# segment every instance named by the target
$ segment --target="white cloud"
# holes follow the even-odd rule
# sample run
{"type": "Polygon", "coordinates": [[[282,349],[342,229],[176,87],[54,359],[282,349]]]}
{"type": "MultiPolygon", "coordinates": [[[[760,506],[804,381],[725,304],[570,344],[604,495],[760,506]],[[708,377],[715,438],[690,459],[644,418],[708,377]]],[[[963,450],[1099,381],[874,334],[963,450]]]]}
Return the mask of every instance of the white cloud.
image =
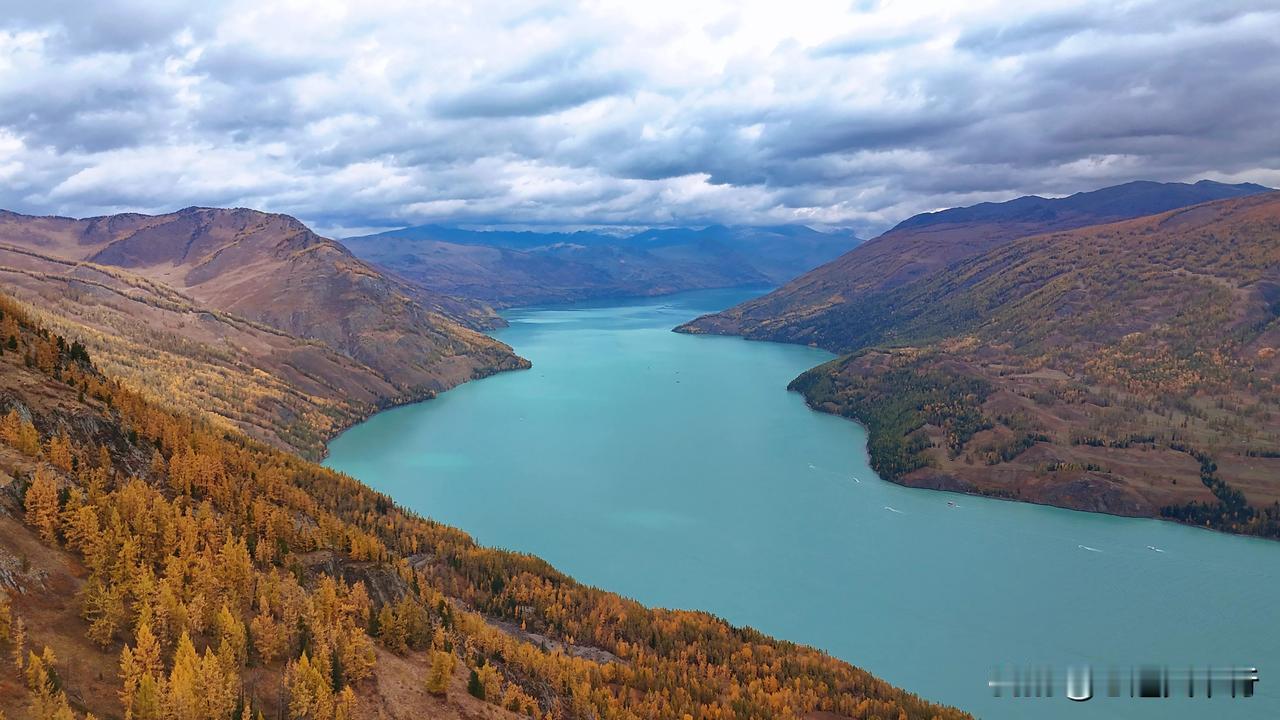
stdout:
{"type": "Polygon", "coordinates": [[[1274,128],[1280,125],[1280,11],[1267,2],[1202,3],[1184,0],[1134,2],[885,2],[860,11],[845,0],[815,0],[798,5],[769,0],[538,2],[236,2],[189,4],[120,0],[85,7],[73,2],[0,3],[0,204],[21,211],[80,215],[123,210],[160,211],[188,204],[253,206],[296,215],[324,230],[424,222],[540,225],[809,222],[879,229],[919,210],[1032,192],[1061,193],[1139,178],[1178,180],[1209,176],[1265,182],[1280,174],[1274,128]]]}

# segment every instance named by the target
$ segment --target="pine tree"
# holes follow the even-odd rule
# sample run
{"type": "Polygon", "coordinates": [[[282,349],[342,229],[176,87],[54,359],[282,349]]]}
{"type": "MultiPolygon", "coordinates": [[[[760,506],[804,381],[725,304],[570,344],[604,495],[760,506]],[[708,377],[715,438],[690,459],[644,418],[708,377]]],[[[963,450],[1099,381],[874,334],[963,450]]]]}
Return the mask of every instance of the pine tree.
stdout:
{"type": "Polygon", "coordinates": [[[132,717],[139,720],[145,717],[154,717],[158,711],[159,695],[156,681],[162,672],[161,648],[149,625],[144,622],[138,628],[134,647],[126,645],[121,652],[120,669],[122,688],[120,695],[121,702],[127,713],[132,712],[132,717]]]}
{"type": "Polygon", "coordinates": [[[265,602],[260,604],[260,612],[251,620],[250,627],[253,638],[253,647],[263,664],[269,664],[284,653],[286,640],[283,628],[272,616],[265,602]]]}
{"type": "Polygon", "coordinates": [[[433,651],[431,655],[431,662],[426,679],[426,689],[430,694],[442,697],[446,696],[452,675],[455,661],[454,656],[450,653],[442,651],[433,651]]]}
{"type": "Polygon", "coordinates": [[[74,715],[71,710],[65,692],[60,688],[61,683],[55,671],[56,659],[52,650],[46,646],[41,655],[30,653],[27,663],[27,683],[32,696],[31,708],[33,720],[74,720],[74,715]]]}
{"type": "Polygon", "coordinates": [[[118,584],[106,582],[99,578],[94,578],[81,589],[82,616],[91,622],[87,635],[93,641],[105,649],[114,641],[117,632],[126,620],[126,608],[124,600],[124,588],[118,584]]]}
{"type": "Polygon", "coordinates": [[[73,468],[73,457],[71,441],[63,431],[55,436],[51,436],[47,444],[46,454],[51,463],[65,472],[70,472],[73,468]]]}
{"type": "Polygon", "coordinates": [[[472,669],[469,677],[467,689],[469,694],[481,700],[485,700],[485,687],[477,671],[478,670],[472,669]]]}
{"type": "Polygon", "coordinates": [[[199,660],[192,642],[188,634],[183,631],[174,654],[173,666],[168,679],[163,706],[164,717],[174,720],[200,720],[200,701],[197,695],[197,680],[199,660]]]}
{"type": "Polygon", "coordinates": [[[11,635],[12,651],[12,658],[16,669],[20,672],[24,669],[26,657],[26,634],[25,623],[21,617],[14,618],[11,635]]]}
{"type": "Polygon", "coordinates": [[[29,456],[38,456],[42,453],[38,432],[30,421],[23,419],[16,409],[12,409],[5,417],[3,423],[0,423],[0,438],[2,438],[20,452],[29,456]]]}
{"type": "Polygon", "coordinates": [[[55,542],[59,516],[58,490],[56,477],[44,467],[39,467],[36,472],[25,498],[26,521],[37,529],[42,539],[49,544],[55,542]]]}
{"type": "Polygon", "coordinates": [[[7,593],[0,591],[0,643],[6,642],[10,639],[13,629],[13,615],[10,601],[7,593]]]}

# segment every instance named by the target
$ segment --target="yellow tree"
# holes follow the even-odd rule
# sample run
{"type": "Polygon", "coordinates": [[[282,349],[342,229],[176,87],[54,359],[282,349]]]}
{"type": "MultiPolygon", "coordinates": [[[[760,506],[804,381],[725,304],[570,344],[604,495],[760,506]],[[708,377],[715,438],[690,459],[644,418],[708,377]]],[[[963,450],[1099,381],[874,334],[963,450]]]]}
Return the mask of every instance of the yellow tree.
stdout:
{"type": "Polygon", "coordinates": [[[126,713],[138,720],[149,717],[148,713],[158,710],[158,688],[156,680],[162,674],[161,649],[158,641],[147,624],[143,623],[138,628],[134,647],[125,646],[121,653],[120,668],[122,687],[120,698],[126,713]],[[147,691],[139,693],[146,678],[150,678],[147,691]]]}
{"type": "Polygon", "coordinates": [[[116,634],[126,619],[126,609],[124,599],[124,588],[116,584],[107,583],[98,578],[93,578],[81,591],[83,617],[91,623],[87,635],[93,641],[104,648],[108,647],[114,640],[116,634]]]}
{"type": "Polygon", "coordinates": [[[25,499],[26,521],[37,529],[42,539],[49,543],[55,543],[59,512],[57,477],[43,466],[36,470],[35,475],[27,491],[25,499]]]}
{"type": "Polygon", "coordinates": [[[499,672],[490,664],[486,663],[476,670],[476,677],[479,687],[483,689],[482,697],[491,701],[496,702],[501,696],[501,682],[499,672]]]}
{"type": "Polygon", "coordinates": [[[196,689],[199,659],[189,635],[184,631],[179,639],[173,658],[173,666],[168,679],[163,705],[163,715],[171,720],[200,720],[200,702],[196,689]]]}
{"type": "Polygon", "coordinates": [[[56,659],[51,649],[46,646],[40,656],[31,651],[27,663],[27,673],[28,688],[32,695],[32,717],[36,720],[74,720],[65,692],[58,688],[59,683],[54,670],[56,659]]]}
{"type": "Polygon", "coordinates": [[[23,671],[26,658],[26,634],[25,623],[21,617],[18,617],[13,620],[11,633],[10,637],[12,646],[12,658],[15,666],[18,671],[23,671]]]}
{"type": "Polygon", "coordinates": [[[266,602],[260,602],[260,612],[250,621],[250,628],[252,633],[254,648],[264,664],[269,664],[275,659],[283,655],[287,640],[284,630],[269,612],[266,602]]]}
{"type": "Polygon", "coordinates": [[[132,699],[132,705],[126,709],[126,717],[131,717],[131,720],[160,720],[163,716],[163,699],[164,693],[163,680],[149,675],[144,675],[138,684],[132,699]]]}
{"type": "Polygon", "coordinates": [[[383,605],[377,615],[379,636],[385,646],[394,653],[401,654],[407,651],[406,635],[397,615],[389,603],[383,605]]]}
{"type": "Polygon", "coordinates": [[[440,651],[432,651],[431,656],[431,662],[426,679],[426,688],[429,693],[442,697],[446,696],[454,668],[455,658],[451,653],[440,651]]]}
{"type": "Polygon", "coordinates": [[[98,554],[101,531],[96,507],[92,505],[81,505],[74,508],[69,507],[64,510],[62,524],[67,540],[68,547],[79,552],[86,557],[92,557],[98,554]]]}
{"type": "Polygon", "coordinates": [[[227,606],[223,604],[215,618],[215,637],[221,645],[225,645],[228,656],[225,661],[225,671],[230,672],[237,671],[238,667],[246,663],[247,638],[244,623],[230,611],[227,606]]]}
{"type": "Polygon", "coordinates": [[[333,717],[334,707],[333,691],[323,669],[304,652],[296,661],[290,662],[286,669],[285,682],[289,697],[289,705],[290,717],[308,720],[328,720],[333,717]]]}
{"type": "Polygon", "coordinates": [[[38,432],[29,420],[24,420],[15,408],[7,414],[0,426],[0,436],[21,453],[31,456],[37,456],[42,452],[38,432]]]}
{"type": "Polygon", "coordinates": [[[71,472],[73,465],[73,457],[71,441],[65,432],[60,432],[56,435],[49,438],[47,445],[47,456],[50,462],[65,472],[71,472]]]}
{"type": "Polygon", "coordinates": [[[229,673],[224,670],[223,663],[211,650],[207,649],[200,660],[196,677],[196,693],[199,700],[200,717],[209,720],[230,720],[236,708],[239,691],[239,673],[229,673]]]}
{"type": "Polygon", "coordinates": [[[7,640],[11,637],[13,626],[13,618],[10,600],[6,592],[0,591],[0,642],[7,640]]]}

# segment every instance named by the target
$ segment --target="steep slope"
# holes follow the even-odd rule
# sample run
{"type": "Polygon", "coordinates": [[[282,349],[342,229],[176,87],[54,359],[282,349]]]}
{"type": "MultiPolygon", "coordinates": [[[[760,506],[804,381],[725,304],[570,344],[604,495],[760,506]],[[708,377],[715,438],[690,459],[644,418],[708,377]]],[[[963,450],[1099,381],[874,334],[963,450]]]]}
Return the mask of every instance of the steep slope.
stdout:
{"type": "Polygon", "coordinates": [[[386,404],[423,398],[476,376],[527,365],[506,347],[474,329],[496,322],[488,307],[437,295],[373,269],[334,242],[316,236],[294,218],[243,210],[193,208],[163,216],[123,215],[79,220],[0,213],[0,271],[15,294],[50,312],[49,323],[83,336],[111,369],[185,407],[211,409],[255,436],[318,455],[325,439],[344,426],[386,404]]]}
{"type": "Polygon", "coordinates": [[[827,264],[797,278],[773,292],[723,312],[703,317],[681,326],[682,332],[742,335],[749,338],[816,345],[837,352],[855,349],[859,342],[841,333],[848,316],[859,312],[862,304],[909,282],[929,276],[953,264],[1020,238],[1040,233],[1070,229],[1157,213],[1203,202],[1264,192],[1268,189],[1252,184],[1230,185],[1203,180],[1195,184],[1135,182],[1056,199],[1028,196],[1002,203],[989,203],[914,216],[887,232],[827,264]]]}
{"type": "Polygon", "coordinates": [[[780,718],[892,718],[959,720],[967,715],[923,700],[818,651],[772,639],[702,613],[654,609],[575,582],[534,557],[479,547],[463,533],[402,511],[388,498],[343,475],[157,405],[100,372],[82,346],[44,328],[20,304],[0,296],[0,537],[0,640],[18,661],[0,664],[0,711],[13,718],[176,717],[215,720],[257,716],[341,720],[353,718],[613,718],[620,720],[691,717],[780,718]]]}
{"type": "Polygon", "coordinates": [[[859,419],[869,427],[872,463],[884,477],[911,485],[948,488],[1129,515],[1158,515],[1228,530],[1280,538],[1280,217],[1280,192],[1215,202],[1128,221],[1021,239],[873,298],[831,326],[861,350],[803,374],[793,384],[815,407],[859,419]]]}
{"type": "Polygon", "coordinates": [[[777,284],[839,255],[857,244],[857,238],[844,234],[819,232],[803,226],[753,227],[710,227],[698,229],[655,229],[624,237],[589,232],[557,233],[474,231],[436,226],[422,226],[343,240],[358,256],[427,287],[504,306],[562,302],[605,297],[653,295],[685,290],[762,284],[777,284]]]}

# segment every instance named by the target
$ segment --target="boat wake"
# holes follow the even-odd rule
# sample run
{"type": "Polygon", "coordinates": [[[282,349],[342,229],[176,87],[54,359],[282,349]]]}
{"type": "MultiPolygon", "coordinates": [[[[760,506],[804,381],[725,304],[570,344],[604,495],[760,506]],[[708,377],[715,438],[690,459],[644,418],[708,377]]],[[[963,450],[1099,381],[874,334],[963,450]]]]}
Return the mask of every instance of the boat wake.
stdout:
{"type": "Polygon", "coordinates": [[[894,508],[889,506],[884,506],[884,510],[885,509],[894,513],[900,514],[904,514],[903,511],[894,508]]]}
{"type": "Polygon", "coordinates": [[[1148,545],[1147,548],[1150,550],[1161,553],[1162,553],[1166,552],[1162,549],[1152,545],[1148,545]]]}
{"type": "Polygon", "coordinates": [[[1103,552],[1099,549],[1095,548],[1081,544],[1079,543],[1078,548],[1088,551],[1098,553],[1103,552]]]}

